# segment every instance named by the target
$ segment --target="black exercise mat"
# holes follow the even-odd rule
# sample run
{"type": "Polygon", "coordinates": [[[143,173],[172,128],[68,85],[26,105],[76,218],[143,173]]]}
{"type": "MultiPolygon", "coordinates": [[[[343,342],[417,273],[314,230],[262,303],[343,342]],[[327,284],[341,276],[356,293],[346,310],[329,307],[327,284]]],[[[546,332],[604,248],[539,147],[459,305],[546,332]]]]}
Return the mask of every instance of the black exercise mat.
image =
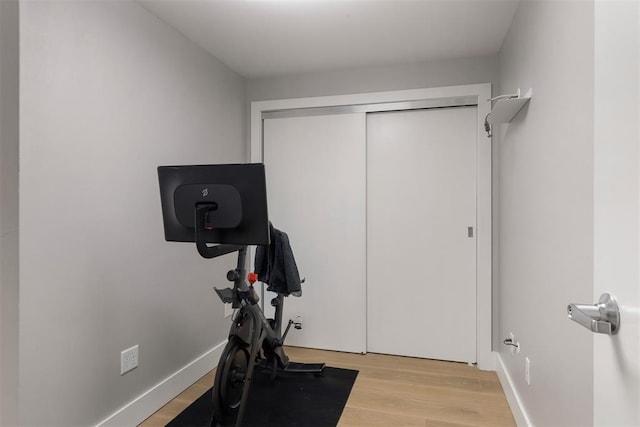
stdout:
{"type": "MultiPolygon", "coordinates": [[[[358,373],[354,370],[326,367],[323,376],[317,377],[312,374],[297,374],[281,372],[273,383],[269,378],[268,371],[262,372],[256,370],[253,378],[243,422],[243,426],[250,427],[323,427],[336,426],[346,403],[358,373]]],[[[212,388],[169,423],[166,427],[209,427],[212,404],[212,388]]]]}

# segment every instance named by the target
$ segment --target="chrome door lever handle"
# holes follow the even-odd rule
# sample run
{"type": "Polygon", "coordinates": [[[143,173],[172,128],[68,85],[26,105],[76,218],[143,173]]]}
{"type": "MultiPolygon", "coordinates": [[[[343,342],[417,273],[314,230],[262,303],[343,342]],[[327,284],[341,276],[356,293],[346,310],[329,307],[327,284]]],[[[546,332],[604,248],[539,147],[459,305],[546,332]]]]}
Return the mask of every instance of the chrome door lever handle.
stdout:
{"type": "Polygon", "coordinates": [[[567,310],[569,319],[575,321],[593,332],[613,335],[618,332],[620,325],[620,317],[618,305],[614,296],[607,293],[601,295],[598,304],[569,304],[567,310]]]}

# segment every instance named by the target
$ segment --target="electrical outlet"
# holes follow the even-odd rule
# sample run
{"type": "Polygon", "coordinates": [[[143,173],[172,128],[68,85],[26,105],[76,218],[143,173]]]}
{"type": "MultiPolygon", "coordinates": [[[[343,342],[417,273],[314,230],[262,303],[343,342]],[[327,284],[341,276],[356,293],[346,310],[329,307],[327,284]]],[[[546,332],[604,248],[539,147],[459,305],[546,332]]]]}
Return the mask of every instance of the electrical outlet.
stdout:
{"type": "Polygon", "coordinates": [[[527,357],[525,357],[525,380],[528,386],[532,385],[531,384],[530,367],[530,359],[527,357]]]}
{"type": "Polygon", "coordinates": [[[295,319],[290,320],[290,322],[294,322],[293,323],[294,328],[298,330],[302,329],[302,316],[300,315],[295,316],[295,319]]]}
{"type": "Polygon", "coordinates": [[[232,304],[228,303],[225,303],[224,306],[224,317],[227,318],[233,315],[233,309],[232,304]]]}
{"type": "Polygon", "coordinates": [[[121,376],[128,372],[138,367],[138,349],[139,351],[138,344],[132,347],[121,352],[121,376]]]}

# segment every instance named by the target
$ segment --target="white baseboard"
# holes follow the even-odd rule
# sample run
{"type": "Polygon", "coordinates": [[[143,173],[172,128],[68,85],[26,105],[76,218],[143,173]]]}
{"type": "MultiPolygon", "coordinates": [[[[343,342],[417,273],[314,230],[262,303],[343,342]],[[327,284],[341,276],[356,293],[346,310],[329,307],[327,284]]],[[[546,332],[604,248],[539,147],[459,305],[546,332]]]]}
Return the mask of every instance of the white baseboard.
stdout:
{"type": "Polygon", "coordinates": [[[507,371],[501,356],[498,352],[496,354],[497,367],[496,371],[504,392],[517,426],[520,427],[533,427],[533,424],[530,419],[523,404],[521,399],[514,386],[511,377],[507,371]]]}
{"type": "Polygon", "coordinates": [[[197,358],[133,400],[99,423],[96,427],[110,427],[135,426],[139,424],[184,390],[201,378],[216,366],[226,342],[224,341],[197,358]]]}

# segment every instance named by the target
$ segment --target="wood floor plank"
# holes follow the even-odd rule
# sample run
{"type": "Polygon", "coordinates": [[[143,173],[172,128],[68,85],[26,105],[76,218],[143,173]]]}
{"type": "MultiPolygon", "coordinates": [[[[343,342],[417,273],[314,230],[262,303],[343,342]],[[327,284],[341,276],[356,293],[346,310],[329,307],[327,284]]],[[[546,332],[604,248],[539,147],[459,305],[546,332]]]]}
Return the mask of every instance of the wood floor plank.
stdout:
{"type": "Polygon", "coordinates": [[[425,399],[403,396],[394,392],[360,388],[353,392],[346,406],[364,409],[374,410],[397,416],[406,416],[419,417],[426,421],[451,422],[471,426],[493,426],[512,425],[513,421],[510,413],[502,415],[493,408],[471,406],[461,401],[448,401],[440,399],[436,396],[430,399],[425,399]]]}
{"type": "Polygon", "coordinates": [[[354,427],[358,426],[383,427],[395,426],[420,427],[424,427],[425,423],[424,418],[405,415],[400,415],[366,409],[352,407],[346,406],[339,421],[338,427],[354,427]]]}
{"type": "MultiPolygon", "coordinates": [[[[359,373],[339,423],[339,427],[364,426],[419,426],[446,427],[497,426],[514,427],[515,423],[495,372],[480,371],[475,366],[459,363],[377,354],[357,354],[291,347],[287,347],[286,352],[292,360],[299,362],[324,362],[329,366],[341,368],[357,369],[359,373]]],[[[165,425],[212,386],[213,380],[213,370],[178,396],[140,425],[144,427],[159,427],[165,425]]]]}

